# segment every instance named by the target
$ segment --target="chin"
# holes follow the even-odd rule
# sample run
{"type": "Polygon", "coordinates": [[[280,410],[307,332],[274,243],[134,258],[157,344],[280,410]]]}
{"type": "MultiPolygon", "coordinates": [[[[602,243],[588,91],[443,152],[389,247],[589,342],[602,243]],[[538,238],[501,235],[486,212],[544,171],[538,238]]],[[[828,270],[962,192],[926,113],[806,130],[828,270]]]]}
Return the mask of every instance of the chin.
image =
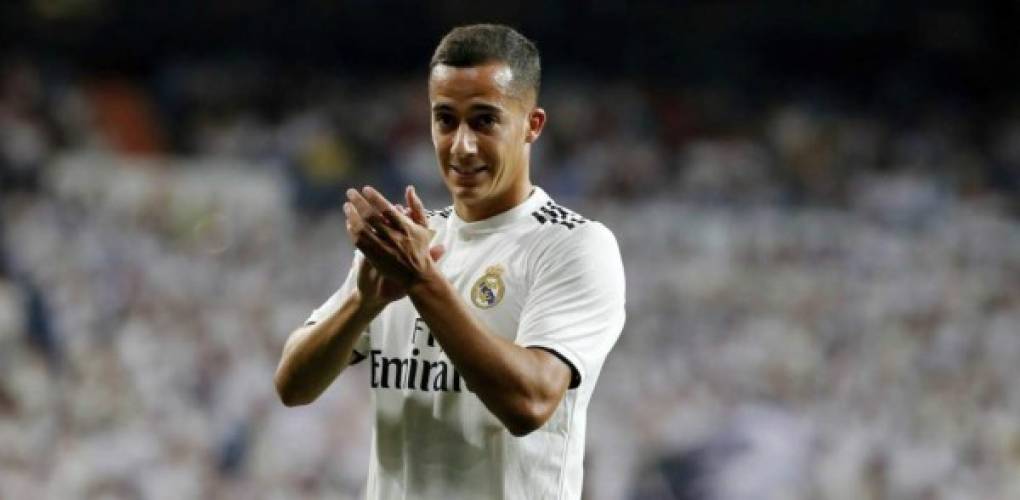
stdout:
{"type": "Polygon", "coordinates": [[[487,184],[475,184],[469,185],[457,183],[452,181],[447,183],[447,187],[454,199],[460,201],[465,201],[469,202],[479,200],[485,197],[485,193],[489,192],[487,184]]]}
{"type": "Polygon", "coordinates": [[[454,201],[464,202],[471,204],[479,201],[484,198],[484,192],[481,186],[468,186],[454,185],[449,187],[454,201]]]}

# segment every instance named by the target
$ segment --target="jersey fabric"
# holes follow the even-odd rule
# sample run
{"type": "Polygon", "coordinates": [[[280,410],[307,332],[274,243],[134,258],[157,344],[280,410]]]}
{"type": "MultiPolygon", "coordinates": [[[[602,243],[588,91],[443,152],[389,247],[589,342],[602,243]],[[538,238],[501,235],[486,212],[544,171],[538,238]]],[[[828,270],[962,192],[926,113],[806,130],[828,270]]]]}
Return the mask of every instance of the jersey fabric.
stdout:
{"type": "MultiPolygon", "coordinates": [[[[371,324],[356,346],[354,359],[368,366],[375,408],[375,416],[367,490],[368,499],[529,499],[581,499],[587,407],[606,356],[619,337],[624,323],[625,282],[621,258],[614,235],[601,223],[591,221],[555,203],[544,191],[536,187],[525,203],[488,219],[469,223],[460,219],[452,208],[429,212],[429,227],[436,231],[432,244],[442,244],[446,251],[437,264],[471,311],[493,333],[523,346],[547,349],[571,367],[571,387],[550,419],[540,428],[521,438],[511,434],[464,382],[407,297],[389,304],[371,324]]],[[[355,288],[362,256],[357,251],[349,274],[340,289],[310,316],[308,323],[318,322],[337,309],[355,288]]]]}

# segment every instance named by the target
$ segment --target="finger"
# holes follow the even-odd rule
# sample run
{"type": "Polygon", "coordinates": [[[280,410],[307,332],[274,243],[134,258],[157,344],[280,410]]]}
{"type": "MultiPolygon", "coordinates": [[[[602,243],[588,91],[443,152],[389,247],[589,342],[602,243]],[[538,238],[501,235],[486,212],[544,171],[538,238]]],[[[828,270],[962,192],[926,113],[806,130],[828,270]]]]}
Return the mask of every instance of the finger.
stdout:
{"type": "Polygon", "coordinates": [[[367,220],[376,237],[385,243],[392,243],[406,236],[409,232],[410,227],[414,224],[402,211],[385,199],[382,194],[370,186],[365,186],[361,192],[348,193],[348,196],[356,200],[360,200],[371,205],[367,210],[381,218],[367,220]]]}
{"type": "Polygon", "coordinates": [[[345,202],[343,205],[343,209],[346,219],[346,228],[352,240],[356,239],[358,232],[364,229],[364,222],[361,217],[354,208],[352,202],[345,202]]]}
{"type": "Polygon", "coordinates": [[[346,202],[343,207],[344,212],[347,217],[347,229],[354,245],[368,254],[369,253],[377,253],[386,245],[385,236],[381,235],[370,226],[366,222],[351,202],[346,202]]]}
{"type": "Polygon", "coordinates": [[[441,245],[437,245],[429,248],[429,254],[433,261],[439,261],[445,253],[445,248],[441,245]]]}
{"type": "Polygon", "coordinates": [[[412,186],[408,186],[405,191],[405,196],[407,204],[410,210],[410,218],[417,223],[421,225],[427,225],[427,213],[423,203],[418,196],[414,187],[412,186]]]}
{"type": "Polygon", "coordinates": [[[348,198],[354,209],[360,216],[367,226],[378,232],[382,226],[386,225],[387,221],[386,217],[375,208],[361,193],[354,189],[348,189],[346,193],[348,198]]]}
{"type": "Polygon", "coordinates": [[[373,231],[367,228],[364,230],[356,233],[352,238],[353,245],[362,252],[368,260],[374,264],[380,259],[388,258],[392,256],[393,250],[388,240],[373,231]]]}
{"type": "Polygon", "coordinates": [[[372,206],[361,194],[358,190],[351,188],[346,191],[347,198],[352,207],[361,217],[366,223],[370,223],[373,216],[378,218],[380,215],[372,206]]]}
{"type": "Polygon", "coordinates": [[[363,196],[372,206],[376,210],[385,217],[386,220],[395,227],[400,227],[404,223],[405,216],[398,210],[379,192],[370,186],[365,186],[362,191],[363,196]]]}

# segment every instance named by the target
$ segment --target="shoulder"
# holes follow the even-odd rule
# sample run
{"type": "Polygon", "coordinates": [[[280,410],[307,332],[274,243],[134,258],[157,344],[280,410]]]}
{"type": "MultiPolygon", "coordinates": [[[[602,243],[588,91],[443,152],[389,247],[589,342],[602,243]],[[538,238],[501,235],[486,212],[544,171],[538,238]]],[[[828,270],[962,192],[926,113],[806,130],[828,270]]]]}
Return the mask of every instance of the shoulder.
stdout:
{"type": "Polygon", "coordinates": [[[608,258],[620,260],[617,241],[611,230],[599,221],[592,220],[565,206],[550,200],[531,213],[532,223],[542,260],[553,259],[560,260],[569,257],[608,258]]]}
{"type": "Polygon", "coordinates": [[[529,279],[534,283],[544,283],[546,288],[564,296],[579,293],[602,297],[613,301],[622,300],[625,287],[625,276],[622,258],[617,240],[611,230],[601,222],[590,219],[553,201],[545,204],[533,213],[530,233],[533,243],[529,261],[529,279]]]}

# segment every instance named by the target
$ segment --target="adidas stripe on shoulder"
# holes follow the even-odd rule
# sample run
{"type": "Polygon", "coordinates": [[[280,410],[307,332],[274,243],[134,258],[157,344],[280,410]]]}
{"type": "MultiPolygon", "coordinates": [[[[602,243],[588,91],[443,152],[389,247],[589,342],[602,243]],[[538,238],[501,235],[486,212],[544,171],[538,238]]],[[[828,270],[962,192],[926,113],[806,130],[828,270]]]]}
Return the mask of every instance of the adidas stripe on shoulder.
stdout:
{"type": "Polygon", "coordinates": [[[453,205],[441,209],[435,210],[431,209],[427,209],[426,213],[428,217],[439,216],[445,219],[449,219],[450,215],[451,215],[453,210],[453,205]]]}
{"type": "Polygon", "coordinates": [[[565,227],[569,230],[589,222],[588,219],[577,213],[550,200],[537,210],[530,214],[541,224],[558,224],[565,227]]]}

